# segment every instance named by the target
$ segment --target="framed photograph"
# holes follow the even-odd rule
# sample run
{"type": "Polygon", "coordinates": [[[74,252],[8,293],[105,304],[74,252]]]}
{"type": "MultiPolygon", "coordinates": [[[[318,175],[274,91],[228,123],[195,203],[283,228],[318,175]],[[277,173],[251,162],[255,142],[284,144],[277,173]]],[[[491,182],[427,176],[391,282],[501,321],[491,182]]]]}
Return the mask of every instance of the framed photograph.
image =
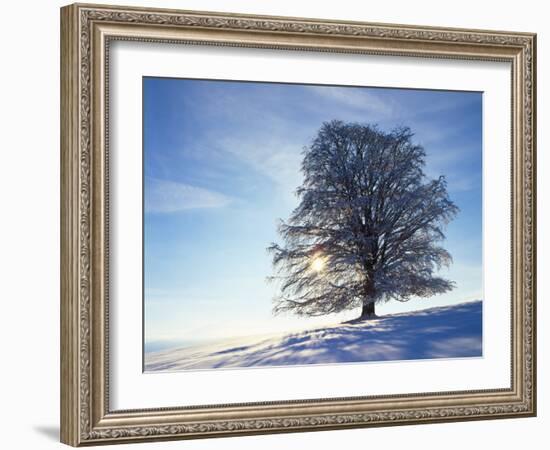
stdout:
{"type": "Polygon", "coordinates": [[[535,145],[536,35],[529,33],[457,29],[75,4],[61,9],[61,441],[72,446],[100,444],[531,416],[536,415],[535,288],[535,145]]]}

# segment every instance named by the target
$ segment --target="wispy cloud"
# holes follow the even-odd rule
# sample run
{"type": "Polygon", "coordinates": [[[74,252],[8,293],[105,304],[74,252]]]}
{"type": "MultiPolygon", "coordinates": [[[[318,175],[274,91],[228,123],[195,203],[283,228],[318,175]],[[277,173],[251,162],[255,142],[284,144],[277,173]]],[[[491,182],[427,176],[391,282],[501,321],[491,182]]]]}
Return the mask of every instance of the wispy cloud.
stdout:
{"type": "Polygon", "coordinates": [[[191,209],[218,208],[228,205],[233,199],[220,193],[199,187],[173,181],[156,179],[157,178],[146,178],[147,186],[145,200],[145,213],[172,213],[191,209]]]}
{"type": "Polygon", "coordinates": [[[342,107],[352,108],[356,110],[362,110],[376,113],[379,119],[390,117],[394,115],[398,106],[396,102],[388,98],[383,100],[372,91],[368,91],[360,88],[321,86],[309,86],[304,88],[308,92],[314,93],[327,101],[331,102],[334,107],[335,103],[342,107]]]}
{"type": "Polygon", "coordinates": [[[255,139],[259,135],[253,134],[243,139],[228,138],[221,140],[220,144],[225,150],[250,166],[255,170],[278,185],[293,189],[299,185],[301,180],[300,167],[302,156],[300,143],[276,139],[268,136],[261,136],[260,140],[255,139]]]}
{"type": "MultiPolygon", "coordinates": [[[[298,123],[295,117],[289,116],[289,109],[298,115],[311,96],[304,96],[301,87],[296,96],[291,98],[277,96],[276,92],[250,85],[250,91],[227,91],[215,86],[202,94],[203,101],[198,105],[191,106],[196,116],[201,118],[201,123],[209,123],[208,133],[204,133],[195,142],[191,142],[190,133],[185,136],[186,144],[182,152],[187,158],[191,157],[200,162],[201,166],[216,165],[220,169],[216,175],[218,179],[238,164],[245,164],[252,173],[258,174],[278,187],[285,187],[291,194],[301,181],[300,167],[303,156],[301,150],[314,135],[320,123],[311,120],[298,123]]],[[[239,175],[232,174],[233,182],[238,181],[239,175]]],[[[187,105],[192,99],[182,99],[187,105]]],[[[250,183],[249,177],[243,183],[250,183]]],[[[281,87],[273,86],[277,90],[281,87]]]]}

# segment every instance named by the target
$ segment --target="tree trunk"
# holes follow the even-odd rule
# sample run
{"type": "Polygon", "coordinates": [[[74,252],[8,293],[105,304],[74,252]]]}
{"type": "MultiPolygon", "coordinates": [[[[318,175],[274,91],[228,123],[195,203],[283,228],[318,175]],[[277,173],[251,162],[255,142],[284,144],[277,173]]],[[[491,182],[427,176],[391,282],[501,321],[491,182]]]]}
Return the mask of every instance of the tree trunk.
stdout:
{"type": "Polygon", "coordinates": [[[360,318],[369,318],[375,316],[375,303],[373,302],[364,302],[362,308],[362,312],[360,318]]]}
{"type": "Polygon", "coordinates": [[[370,318],[375,317],[375,289],[373,279],[373,274],[370,267],[367,264],[365,267],[366,272],[364,288],[364,294],[360,319],[366,319],[370,318]]]}

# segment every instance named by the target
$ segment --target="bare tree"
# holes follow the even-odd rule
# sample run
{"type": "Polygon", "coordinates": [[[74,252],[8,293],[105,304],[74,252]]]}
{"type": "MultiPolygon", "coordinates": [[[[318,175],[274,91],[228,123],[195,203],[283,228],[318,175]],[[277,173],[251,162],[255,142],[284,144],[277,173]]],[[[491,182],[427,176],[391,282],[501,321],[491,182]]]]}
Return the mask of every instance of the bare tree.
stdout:
{"type": "Polygon", "coordinates": [[[438,244],[445,239],[443,228],[459,211],[448,196],[444,176],[434,180],[427,179],[424,170],[426,153],[422,147],[412,143],[413,134],[409,128],[398,128],[386,134],[375,126],[333,121],[324,123],[310,146],[304,149],[302,168],[304,179],[297,192],[300,202],[287,222],[281,221],[279,229],[284,245],[273,243],[270,247],[277,276],[270,277],[281,281],[280,294],[275,300],[274,313],[290,311],[299,315],[316,316],[361,307],[361,318],[375,315],[375,303],[392,300],[407,301],[413,296],[426,297],[452,290],[455,283],[436,275],[440,268],[451,263],[451,255],[438,244]]]}

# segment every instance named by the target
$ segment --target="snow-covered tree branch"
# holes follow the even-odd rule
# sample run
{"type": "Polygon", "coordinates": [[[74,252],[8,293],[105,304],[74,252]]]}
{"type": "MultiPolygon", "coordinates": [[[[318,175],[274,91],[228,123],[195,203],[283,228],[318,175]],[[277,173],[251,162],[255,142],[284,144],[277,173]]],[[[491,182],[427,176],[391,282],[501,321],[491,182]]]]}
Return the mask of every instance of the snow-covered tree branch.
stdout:
{"type": "Polygon", "coordinates": [[[374,315],[374,303],[390,300],[407,301],[413,296],[426,297],[452,290],[454,283],[437,275],[438,269],[451,263],[452,257],[440,244],[445,238],[444,227],[459,210],[449,198],[444,177],[429,181],[424,172],[426,153],[422,147],[412,142],[413,134],[409,128],[400,128],[388,133],[379,130],[376,126],[332,121],[323,124],[312,144],[305,149],[302,167],[304,181],[297,191],[300,202],[287,221],[279,223],[279,231],[283,244],[274,243],[270,246],[276,275],[271,278],[280,282],[280,294],[275,300],[274,313],[290,311],[300,315],[324,315],[362,306],[362,317],[374,315]]]}

